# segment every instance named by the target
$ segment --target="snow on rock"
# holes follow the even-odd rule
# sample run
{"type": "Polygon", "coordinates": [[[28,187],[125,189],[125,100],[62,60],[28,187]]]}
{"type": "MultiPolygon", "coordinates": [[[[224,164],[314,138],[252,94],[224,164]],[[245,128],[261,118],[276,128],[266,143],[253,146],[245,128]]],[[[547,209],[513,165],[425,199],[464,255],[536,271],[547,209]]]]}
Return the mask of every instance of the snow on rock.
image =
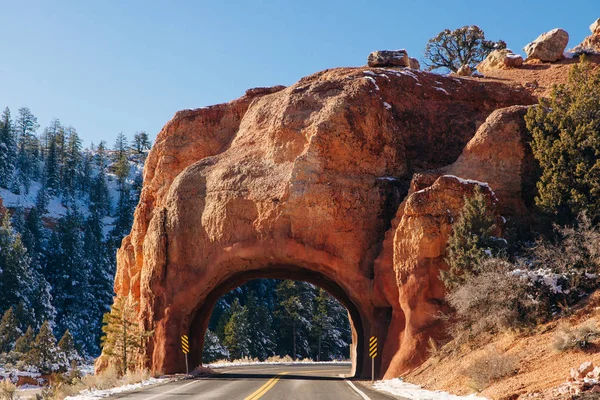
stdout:
{"type": "Polygon", "coordinates": [[[389,103],[385,102],[383,102],[384,105],[387,110],[391,109],[392,107],[389,103]]]}
{"type": "Polygon", "coordinates": [[[400,378],[393,379],[374,382],[374,388],[380,391],[388,392],[393,395],[412,400],[466,400],[487,400],[486,398],[477,396],[473,394],[466,396],[459,396],[440,391],[431,391],[423,389],[419,386],[405,382],[400,378]]]}
{"type": "Polygon", "coordinates": [[[376,90],[379,91],[380,89],[376,82],[376,81],[373,77],[369,76],[366,76],[365,78],[371,81],[374,85],[376,90]]]}
{"type": "Polygon", "coordinates": [[[148,386],[164,383],[170,380],[169,378],[148,378],[150,379],[134,384],[130,384],[114,388],[102,390],[88,390],[88,389],[81,391],[79,395],[66,397],[65,400],[94,400],[104,398],[116,394],[134,391],[142,388],[148,386]]]}
{"type": "Polygon", "coordinates": [[[435,87],[433,88],[439,91],[441,91],[446,94],[449,95],[448,91],[447,91],[443,88],[439,87],[435,87]]]}

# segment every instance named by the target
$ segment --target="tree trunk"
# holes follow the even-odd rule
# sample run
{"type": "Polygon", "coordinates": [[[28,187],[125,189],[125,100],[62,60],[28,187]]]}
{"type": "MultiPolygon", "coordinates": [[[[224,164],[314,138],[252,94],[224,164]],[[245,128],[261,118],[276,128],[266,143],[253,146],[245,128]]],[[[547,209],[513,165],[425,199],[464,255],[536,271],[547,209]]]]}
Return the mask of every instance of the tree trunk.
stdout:
{"type": "Polygon", "coordinates": [[[294,318],[293,323],[293,352],[292,359],[295,360],[296,360],[296,353],[297,355],[296,346],[296,321],[294,318]]]}

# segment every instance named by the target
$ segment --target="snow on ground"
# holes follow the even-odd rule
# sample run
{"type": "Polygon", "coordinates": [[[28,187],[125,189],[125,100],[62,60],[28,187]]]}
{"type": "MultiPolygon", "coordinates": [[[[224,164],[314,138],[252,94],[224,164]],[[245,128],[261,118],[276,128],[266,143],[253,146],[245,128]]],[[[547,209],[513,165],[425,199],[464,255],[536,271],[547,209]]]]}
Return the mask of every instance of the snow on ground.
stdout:
{"type": "Polygon", "coordinates": [[[405,382],[400,378],[395,378],[395,379],[379,381],[375,382],[373,386],[376,390],[387,392],[397,396],[412,400],[481,400],[487,400],[486,398],[477,396],[473,394],[466,396],[459,396],[440,391],[431,391],[423,389],[419,386],[405,382]]]}
{"type": "Polygon", "coordinates": [[[102,390],[83,390],[79,395],[66,397],[65,400],[94,400],[104,398],[114,394],[129,392],[141,389],[141,388],[158,384],[167,382],[171,379],[167,378],[148,378],[150,379],[134,384],[130,384],[114,388],[102,390]]]}
{"type": "Polygon", "coordinates": [[[293,361],[289,362],[281,361],[272,361],[274,362],[266,361],[235,361],[231,362],[227,361],[218,361],[204,366],[213,369],[221,368],[242,366],[261,365],[351,365],[351,363],[347,361],[330,361],[318,362],[312,361],[306,360],[308,361],[293,361]]]}

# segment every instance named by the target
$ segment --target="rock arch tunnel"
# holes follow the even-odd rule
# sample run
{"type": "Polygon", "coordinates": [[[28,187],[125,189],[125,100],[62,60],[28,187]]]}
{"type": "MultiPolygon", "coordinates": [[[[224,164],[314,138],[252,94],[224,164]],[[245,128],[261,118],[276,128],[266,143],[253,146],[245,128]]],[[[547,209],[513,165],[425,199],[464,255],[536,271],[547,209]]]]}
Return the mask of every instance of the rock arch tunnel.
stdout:
{"type": "MultiPolygon", "coordinates": [[[[375,334],[382,345],[376,375],[390,379],[414,368],[427,358],[428,339],[440,334],[438,314],[444,307],[444,289],[438,271],[446,267],[443,254],[453,219],[459,212],[465,195],[478,185],[444,173],[488,182],[507,206],[526,210],[521,201],[526,153],[521,128],[524,110],[512,108],[494,116],[491,111],[516,104],[532,104],[537,100],[525,91],[499,83],[447,77],[423,72],[365,68],[342,68],[324,71],[305,78],[290,87],[256,88],[230,103],[180,112],[161,130],[145,164],[143,188],[130,235],[124,238],[117,255],[115,294],[137,308],[137,324],[154,333],[139,355],[136,363],[158,373],[182,372],[186,366],[180,348],[180,335],[190,334],[194,348],[200,348],[210,313],[218,296],[250,279],[264,277],[305,280],[326,289],[349,309],[354,329],[354,365],[356,376],[364,376],[368,370],[367,337],[375,334]],[[489,131],[500,132],[501,146],[515,160],[501,160],[495,150],[483,159],[473,149],[495,140],[489,131]],[[482,137],[468,144],[481,124],[482,137]]],[[[98,370],[113,362],[106,353],[96,363],[98,370]]]]}
{"type": "MultiPolygon", "coordinates": [[[[249,281],[262,278],[281,279],[288,279],[307,282],[322,288],[337,299],[348,311],[349,319],[352,332],[352,342],[350,346],[350,353],[352,365],[352,375],[362,377],[371,374],[371,361],[368,357],[368,338],[376,335],[383,344],[391,316],[391,308],[387,307],[374,308],[370,307],[365,309],[358,299],[354,298],[340,285],[323,274],[293,265],[276,265],[271,264],[255,270],[246,271],[235,274],[213,289],[203,302],[194,310],[189,329],[189,336],[191,341],[190,362],[193,366],[201,364],[205,333],[211,313],[218,299],[225,294],[249,281]]],[[[381,371],[381,358],[376,358],[376,372],[381,371]]]]}

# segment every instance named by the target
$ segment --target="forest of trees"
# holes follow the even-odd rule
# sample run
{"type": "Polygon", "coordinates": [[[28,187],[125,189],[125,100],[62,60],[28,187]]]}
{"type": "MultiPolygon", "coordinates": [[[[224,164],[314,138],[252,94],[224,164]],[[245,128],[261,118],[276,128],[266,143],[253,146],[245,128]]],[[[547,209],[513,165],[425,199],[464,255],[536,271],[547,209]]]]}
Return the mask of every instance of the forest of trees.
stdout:
{"type": "MultiPolygon", "coordinates": [[[[84,149],[76,129],[54,120],[42,130],[30,109],[22,107],[14,118],[7,107],[0,118],[0,195],[10,210],[1,217],[0,236],[0,313],[10,322],[0,334],[0,353],[11,363],[27,361],[34,366],[30,345],[25,352],[16,350],[18,340],[31,342],[40,335],[48,348],[56,348],[57,365],[61,368],[73,357],[65,359],[57,347],[55,337],[68,336],[82,357],[93,357],[99,355],[103,316],[109,311],[113,298],[113,283],[116,266],[116,252],[123,238],[131,229],[133,213],[141,192],[143,163],[151,144],[145,132],[136,133],[131,143],[120,133],[112,147],[103,141],[84,149]]],[[[239,288],[220,299],[214,311],[208,333],[205,359],[249,357],[263,359],[276,354],[325,360],[348,357],[351,334],[346,310],[329,294],[307,283],[289,281],[255,280],[239,288]]]]}
{"type": "Polygon", "coordinates": [[[111,149],[104,141],[85,149],[75,127],[63,125],[57,118],[41,131],[36,116],[26,107],[22,107],[13,118],[7,107],[0,118],[0,197],[10,209],[2,218],[0,229],[0,316],[12,308],[17,331],[21,334],[31,331],[41,333],[50,328],[58,338],[69,331],[75,345],[84,356],[96,356],[99,352],[102,316],[109,310],[113,295],[113,284],[116,262],[116,250],[131,227],[134,207],[137,203],[142,181],[141,172],[146,154],[151,144],[145,132],[136,133],[130,146],[124,134],[120,134],[111,149]]]}
{"type": "Polygon", "coordinates": [[[320,361],[349,358],[351,334],[347,310],[333,297],[325,291],[308,283],[288,280],[257,279],[249,282],[220,298],[212,313],[205,339],[203,362],[209,362],[220,359],[239,359],[243,357],[256,358],[263,360],[275,355],[284,356],[288,355],[294,358],[309,358],[320,361]]]}

